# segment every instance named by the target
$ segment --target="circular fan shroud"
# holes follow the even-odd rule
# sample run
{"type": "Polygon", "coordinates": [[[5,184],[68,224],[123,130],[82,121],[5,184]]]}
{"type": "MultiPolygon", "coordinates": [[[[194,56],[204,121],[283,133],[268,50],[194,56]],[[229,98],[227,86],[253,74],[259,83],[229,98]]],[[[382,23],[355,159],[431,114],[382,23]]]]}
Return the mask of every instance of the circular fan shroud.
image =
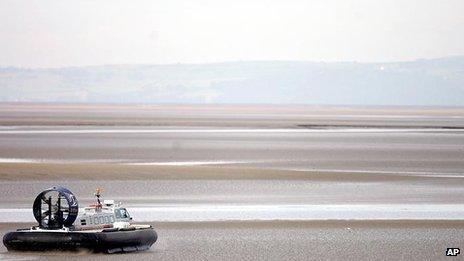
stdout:
{"type": "MultiPolygon", "coordinates": [[[[43,204],[47,194],[50,192],[57,192],[59,196],[63,199],[65,199],[67,204],[63,204],[61,209],[65,208],[67,214],[66,218],[64,218],[63,222],[63,226],[67,227],[72,226],[77,217],[78,213],[78,202],[76,198],[71,191],[66,188],[62,187],[52,187],[41,192],[36,198],[33,205],[33,210],[34,216],[40,226],[44,225],[42,221],[44,220],[43,216],[44,210],[46,211],[49,209],[42,209],[43,204]]],[[[58,199],[54,198],[56,199],[51,199],[56,201],[58,199]]],[[[49,224],[44,224],[47,226],[49,224]]]]}

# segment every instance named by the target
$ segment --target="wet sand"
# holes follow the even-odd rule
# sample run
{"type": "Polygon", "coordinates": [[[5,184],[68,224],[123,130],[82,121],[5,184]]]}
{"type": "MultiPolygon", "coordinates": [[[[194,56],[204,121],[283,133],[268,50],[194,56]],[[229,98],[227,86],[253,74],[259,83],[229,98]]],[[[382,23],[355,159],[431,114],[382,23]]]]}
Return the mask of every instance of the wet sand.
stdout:
{"type": "Polygon", "coordinates": [[[317,125],[336,126],[410,126],[441,127],[446,126],[457,127],[464,127],[464,108],[454,107],[397,107],[327,106],[292,105],[187,105],[111,104],[58,104],[36,103],[0,103],[0,126],[28,126],[32,125],[51,126],[161,126],[202,127],[244,127],[283,128],[297,128],[304,125],[311,126],[317,125]]]}
{"type": "MultiPolygon", "coordinates": [[[[396,260],[450,260],[445,255],[446,247],[462,247],[464,243],[462,235],[464,231],[464,221],[438,221],[365,221],[283,222],[279,221],[263,222],[210,222],[152,223],[159,235],[159,239],[149,251],[129,254],[110,255],[85,253],[85,251],[77,253],[12,253],[6,252],[4,247],[0,245],[0,260],[61,260],[65,258],[69,260],[185,260],[377,260],[381,259],[396,260]]],[[[0,236],[17,226],[24,227],[24,224],[0,224],[0,236]]]]}
{"type": "MultiPolygon", "coordinates": [[[[92,180],[96,181],[107,180],[184,180],[188,179],[199,180],[282,180],[336,181],[338,182],[351,181],[357,182],[380,181],[424,181],[428,180],[432,181],[438,179],[433,175],[427,175],[427,173],[421,175],[417,175],[413,172],[402,175],[394,171],[378,173],[374,172],[365,172],[349,171],[343,172],[335,170],[330,171],[316,170],[301,170],[269,169],[253,167],[238,167],[233,164],[220,164],[220,166],[161,166],[139,165],[69,163],[70,164],[58,163],[0,163],[0,181],[51,181],[92,180]]],[[[451,183],[462,178],[457,174],[454,176],[444,177],[443,180],[448,179],[451,183]]]]}
{"type": "Polygon", "coordinates": [[[14,163],[10,164],[0,164],[0,208],[29,208],[32,200],[42,189],[61,184],[71,189],[83,203],[88,203],[92,198],[93,189],[97,186],[103,187],[105,197],[121,201],[129,207],[142,204],[149,205],[178,203],[187,204],[200,203],[219,204],[223,203],[236,204],[463,204],[464,192],[464,178],[458,174],[440,176],[415,172],[400,174],[394,171],[384,173],[320,171],[299,171],[235,167],[229,166],[123,166],[112,164],[63,164],[14,163]]]}
{"type": "MultiPolygon", "coordinates": [[[[304,205],[359,207],[396,206],[408,212],[408,207],[429,209],[435,206],[464,209],[464,108],[384,108],[297,106],[217,106],[143,105],[0,104],[0,209],[28,210],[34,197],[44,188],[59,184],[71,188],[83,206],[91,201],[93,189],[102,185],[105,197],[124,202],[129,209],[144,206],[156,207],[174,204],[247,207],[259,204],[267,206],[304,205]]],[[[443,255],[447,247],[463,247],[464,218],[425,220],[431,212],[421,210],[410,215],[415,220],[371,220],[365,215],[365,220],[239,221],[153,222],[161,238],[149,252],[111,256],[80,253],[65,256],[70,259],[117,260],[139,259],[144,260],[238,260],[311,260],[429,259],[448,259],[443,255]]],[[[63,254],[8,254],[1,248],[0,259],[25,260],[63,259],[63,254]]],[[[24,224],[4,224],[0,225],[0,233],[24,224]]],[[[333,218],[339,212],[331,212],[333,218]]],[[[273,218],[272,212],[266,218],[273,218]]]]}

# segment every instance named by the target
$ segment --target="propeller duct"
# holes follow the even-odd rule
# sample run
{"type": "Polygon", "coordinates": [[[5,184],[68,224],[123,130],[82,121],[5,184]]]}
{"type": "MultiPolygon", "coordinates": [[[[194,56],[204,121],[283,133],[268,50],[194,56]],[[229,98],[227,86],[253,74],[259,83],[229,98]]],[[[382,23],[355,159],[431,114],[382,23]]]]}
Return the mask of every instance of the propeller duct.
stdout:
{"type": "Polygon", "coordinates": [[[35,218],[39,224],[39,227],[47,229],[55,229],[72,226],[78,215],[78,203],[76,198],[71,191],[63,187],[52,187],[41,192],[36,198],[33,205],[33,213],[35,218]]]}

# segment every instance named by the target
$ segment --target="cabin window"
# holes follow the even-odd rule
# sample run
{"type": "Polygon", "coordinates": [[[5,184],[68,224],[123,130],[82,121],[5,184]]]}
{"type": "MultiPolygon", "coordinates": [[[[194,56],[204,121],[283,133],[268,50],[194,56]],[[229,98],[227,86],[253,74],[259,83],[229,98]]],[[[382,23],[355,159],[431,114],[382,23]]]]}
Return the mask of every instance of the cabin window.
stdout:
{"type": "Polygon", "coordinates": [[[110,223],[114,223],[115,222],[114,217],[115,216],[111,216],[109,217],[110,223]]]}
{"type": "Polygon", "coordinates": [[[126,209],[125,208],[121,208],[120,211],[122,218],[128,218],[130,217],[126,209]]]}
{"type": "Polygon", "coordinates": [[[122,208],[120,209],[116,209],[115,212],[116,218],[117,218],[121,219],[130,218],[130,216],[126,209],[122,208]]]}
{"type": "Polygon", "coordinates": [[[99,219],[100,224],[104,224],[104,221],[102,216],[100,216],[99,219]]]}
{"type": "Polygon", "coordinates": [[[94,223],[95,225],[99,224],[99,222],[98,217],[94,217],[94,223]]]}
{"type": "Polygon", "coordinates": [[[84,219],[81,220],[81,225],[85,225],[84,226],[86,225],[86,220],[84,219]]]}

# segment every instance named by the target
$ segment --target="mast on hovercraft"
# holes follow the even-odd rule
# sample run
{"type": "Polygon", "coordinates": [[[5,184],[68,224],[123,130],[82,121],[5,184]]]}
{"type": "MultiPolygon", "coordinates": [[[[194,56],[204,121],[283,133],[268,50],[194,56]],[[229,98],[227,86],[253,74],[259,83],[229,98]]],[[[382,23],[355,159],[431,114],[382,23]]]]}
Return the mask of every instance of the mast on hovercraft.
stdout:
{"type": "Polygon", "coordinates": [[[84,213],[78,217],[78,222],[75,228],[84,230],[91,229],[99,228],[120,227],[126,227],[130,226],[130,222],[132,219],[128,212],[125,208],[121,207],[121,203],[117,204],[112,200],[103,200],[103,204],[101,201],[101,188],[97,187],[94,194],[96,198],[95,204],[90,204],[89,206],[84,208],[84,213]]]}

